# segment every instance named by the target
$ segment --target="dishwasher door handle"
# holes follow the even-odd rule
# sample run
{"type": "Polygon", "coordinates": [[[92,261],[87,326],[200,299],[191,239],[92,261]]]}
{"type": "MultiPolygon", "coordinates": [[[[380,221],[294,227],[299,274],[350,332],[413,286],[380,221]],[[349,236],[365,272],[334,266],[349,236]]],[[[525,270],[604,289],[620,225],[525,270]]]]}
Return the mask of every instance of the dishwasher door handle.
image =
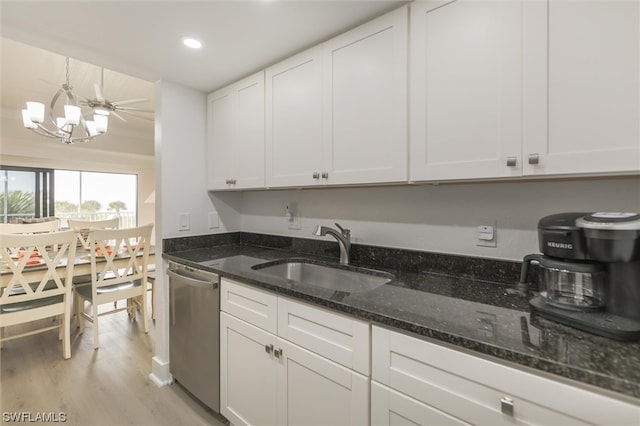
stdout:
{"type": "Polygon", "coordinates": [[[210,286],[214,289],[218,288],[219,285],[217,279],[217,275],[213,275],[212,278],[215,277],[215,281],[211,281],[198,279],[192,277],[192,276],[185,274],[179,269],[171,269],[167,269],[167,274],[171,277],[181,280],[182,283],[193,286],[210,286]]]}

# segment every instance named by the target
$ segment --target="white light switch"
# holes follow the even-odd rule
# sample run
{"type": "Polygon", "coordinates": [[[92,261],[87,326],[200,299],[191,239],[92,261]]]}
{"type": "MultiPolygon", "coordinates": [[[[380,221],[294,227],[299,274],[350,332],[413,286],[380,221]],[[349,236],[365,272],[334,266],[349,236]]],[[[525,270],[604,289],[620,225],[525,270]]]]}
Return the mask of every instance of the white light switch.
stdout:
{"type": "Polygon", "coordinates": [[[213,211],[208,213],[208,217],[209,229],[212,229],[219,228],[219,217],[217,212],[213,211]]]}
{"type": "Polygon", "coordinates": [[[189,230],[190,228],[190,214],[188,213],[179,213],[178,216],[178,230],[181,231],[189,230]]]}

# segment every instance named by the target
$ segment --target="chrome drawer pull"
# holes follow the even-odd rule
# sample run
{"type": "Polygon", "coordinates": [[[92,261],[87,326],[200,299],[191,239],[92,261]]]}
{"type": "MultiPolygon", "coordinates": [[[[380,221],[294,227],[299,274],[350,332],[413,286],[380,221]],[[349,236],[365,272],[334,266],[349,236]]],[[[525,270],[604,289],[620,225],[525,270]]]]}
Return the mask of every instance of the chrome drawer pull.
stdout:
{"type": "Polygon", "coordinates": [[[517,163],[517,157],[507,157],[507,160],[506,165],[509,167],[515,167],[517,163]]]}
{"type": "Polygon", "coordinates": [[[530,165],[534,165],[539,164],[540,157],[539,159],[539,154],[530,154],[528,158],[528,162],[530,165]]]}
{"type": "Polygon", "coordinates": [[[265,345],[265,349],[266,353],[270,354],[271,353],[273,352],[274,348],[272,344],[267,344],[269,345],[265,345]]]}
{"type": "Polygon", "coordinates": [[[506,415],[510,416],[514,416],[514,402],[512,398],[507,397],[503,397],[500,402],[501,402],[501,412],[506,415]]]}
{"type": "Polygon", "coordinates": [[[318,179],[320,178],[320,174],[317,172],[313,172],[313,179],[318,179]]]}

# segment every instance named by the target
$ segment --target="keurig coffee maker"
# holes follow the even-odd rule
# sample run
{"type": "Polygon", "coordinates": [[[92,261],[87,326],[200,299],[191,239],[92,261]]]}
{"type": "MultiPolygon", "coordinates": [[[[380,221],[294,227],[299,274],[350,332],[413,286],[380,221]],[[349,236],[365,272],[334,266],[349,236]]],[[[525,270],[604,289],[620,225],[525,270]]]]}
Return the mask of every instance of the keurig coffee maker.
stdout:
{"type": "Polygon", "coordinates": [[[530,263],[535,262],[541,267],[540,291],[530,302],[533,311],[543,317],[599,335],[620,340],[640,340],[640,213],[621,213],[599,212],[595,213],[564,213],[543,217],[538,224],[539,249],[543,253],[524,256],[520,281],[525,284],[530,263]]]}

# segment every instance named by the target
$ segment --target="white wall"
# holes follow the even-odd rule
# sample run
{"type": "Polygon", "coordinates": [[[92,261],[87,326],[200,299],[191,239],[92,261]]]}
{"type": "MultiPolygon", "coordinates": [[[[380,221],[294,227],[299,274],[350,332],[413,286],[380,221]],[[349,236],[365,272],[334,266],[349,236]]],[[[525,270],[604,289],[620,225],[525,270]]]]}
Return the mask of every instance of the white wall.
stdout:
{"type": "MultiPolygon", "coordinates": [[[[240,217],[238,207],[242,197],[238,194],[223,194],[219,197],[208,194],[206,186],[207,180],[207,133],[206,94],[166,81],[156,82],[155,126],[156,204],[156,232],[158,239],[201,235],[221,232],[238,231],[240,227],[240,217]],[[208,229],[208,215],[209,211],[217,211],[220,216],[220,227],[216,229],[208,229]],[[178,230],[178,217],[179,213],[188,213],[190,217],[190,230],[178,230]]],[[[158,273],[155,285],[157,301],[157,311],[155,329],[156,349],[152,362],[151,381],[161,386],[170,383],[171,377],[169,370],[169,305],[168,285],[165,273],[158,273]]],[[[168,265],[161,260],[162,246],[156,245],[156,269],[163,272],[168,265]]]]}
{"type": "Polygon", "coordinates": [[[311,235],[318,224],[334,226],[334,222],[351,229],[352,241],[358,243],[519,261],[527,253],[537,252],[537,221],[543,216],[554,213],[570,211],[629,211],[640,212],[640,177],[579,180],[529,181],[502,183],[474,183],[412,186],[248,192],[243,194],[241,231],[324,239],[329,237],[315,237],[311,235]],[[476,247],[476,226],[484,224],[497,224],[497,248],[476,247]],[[285,215],[286,202],[296,202],[301,218],[302,230],[288,230],[285,215]]]}
{"type": "Polygon", "coordinates": [[[158,176],[156,204],[161,207],[161,232],[162,238],[180,237],[234,231],[240,230],[240,220],[236,209],[238,205],[234,198],[240,199],[238,195],[230,194],[210,197],[206,189],[207,177],[207,133],[206,94],[169,82],[163,81],[158,84],[156,96],[156,153],[158,176]],[[221,217],[219,229],[208,229],[208,213],[212,211],[217,211],[221,217]],[[190,216],[190,230],[178,230],[178,215],[187,212],[190,216]]]}

